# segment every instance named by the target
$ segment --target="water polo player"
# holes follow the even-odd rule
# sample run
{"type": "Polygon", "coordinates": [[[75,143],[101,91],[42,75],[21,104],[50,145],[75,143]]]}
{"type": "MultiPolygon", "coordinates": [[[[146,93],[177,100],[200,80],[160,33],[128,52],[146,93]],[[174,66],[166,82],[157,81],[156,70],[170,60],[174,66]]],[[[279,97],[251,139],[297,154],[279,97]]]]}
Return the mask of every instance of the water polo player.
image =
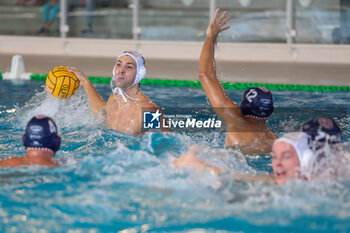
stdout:
{"type": "Polygon", "coordinates": [[[104,119],[109,127],[115,130],[129,134],[137,135],[141,135],[143,130],[143,124],[142,113],[143,109],[147,109],[149,111],[155,111],[160,108],[150,100],[140,89],[140,82],[145,77],[146,73],[145,61],[143,57],[140,53],[132,51],[126,51],[118,56],[117,60],[112,72],[113,74],[111,82],[112,93],[106,102],[98,93],[94,86],[84,74],[78,69],[74,67],[68,67],[68,71],[75,73],[79,79],[88,97],[93,113],[98,117],[104,119]]]}
{"type": "Polygon", "coordinates": [[[242,97],[241,107],[227,96],[223,88],[216,75],[215,60],[214,55],[217,36],[220,32],[230,28],[226,24],[230,17],[225,18],[226,12],[216,19],[220,10],[217,9],[207,29],[207,36],[201,51],[199,69],[199,78],[206,94],[209,99],[212,106],[217,114],[224,120],[226,127],[226,136],[225,145],[232,147],[237,145],[244,154],[263,153],[270,153],[273,142],[277,137],[271,130],[267,128],[266,123],[267,118],[271,115],[274,109],[273,104],[273,100],[271,92],[265,88],[257,87],[251,88],[245,91],[242,97]]]}
{"type": "MultiPolygon", "coordinates": [[[[232,173],[237,180],[254,181],[264,180],[271,181],[276,184],[286,184],[289,180],[300,179],[307,180],[320,178],[311,176],[309,171],[310,163],[319,162],[314,160],[315,153],[310,148],[307,134],[303,132],[294,132],[292,133],[288,133],[279,138],[274,141],[271,154],[272,158],[271,164],[273,169],[273,173],[265,175],[255,175],[245,174],[234,171],[232,173]]],[[[196,148],[194,145],[187,153],[178,158],[174,162],[175,166],[180,167],[189,167],[198,170],[204,170],[213,171],[217,174],[221,174],[225,170],[208,164],[199,159],[196,154],[196,148]]]]}
{"type": "Polygon", "coordinates": [[[51,118],[44,115],[39,115],[32,118],[27,124],[25,132],[23,136],[23,143],[26,149],[26,155],[19,157],[13,157],[0,160],[0,166],[14,166],[12,167],[21,166],[31,165],[50,166],[58,166],[58,164],[52,160],[55,154],[59,149],[61,140],[59,134],[58,136],[57,127],[55,123],[51,118]]]}

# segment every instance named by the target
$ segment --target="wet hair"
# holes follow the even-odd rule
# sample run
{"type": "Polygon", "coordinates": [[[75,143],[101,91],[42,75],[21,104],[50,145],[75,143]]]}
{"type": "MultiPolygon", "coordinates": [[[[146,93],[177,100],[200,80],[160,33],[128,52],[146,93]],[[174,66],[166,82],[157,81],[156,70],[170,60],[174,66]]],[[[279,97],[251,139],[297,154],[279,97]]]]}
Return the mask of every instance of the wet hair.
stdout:
{"type": "Polygon", "coordinates": [[[57,127],[53,119],[44,115],[39,115],[32,118],[27,124],[25,132],[23,136],[23,143],[26,149],[29,148],[34,148],[49,149],[53,151],[54,153],[59,150],[61,141],[61,139],[57,133],[57,127]]]}
{"type": "Polygon", "coordinates": [[[271,93],[268,89],[261,87],[253,87],[248,89],[247,89],[242,96],[242,101],[240,106],[242,114],[247,117],[251,117],[259,119],[266,119],[271,115],[274,110],[273,102],[273,98],[271,93]]]}

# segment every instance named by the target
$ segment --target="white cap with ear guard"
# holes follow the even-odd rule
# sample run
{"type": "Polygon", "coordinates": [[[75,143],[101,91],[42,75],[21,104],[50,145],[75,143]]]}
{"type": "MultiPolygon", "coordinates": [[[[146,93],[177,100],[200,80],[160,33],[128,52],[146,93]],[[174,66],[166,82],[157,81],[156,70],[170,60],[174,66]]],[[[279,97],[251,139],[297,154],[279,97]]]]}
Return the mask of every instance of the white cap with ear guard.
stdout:
{"type": "Polygon", "coordinates": [[[295,150],[297,153],[300,163],[302,173],[308,166],[308,164],[310,160],[313,155],[313,153],[310,149],[308,143],[308,137],[306,133],[300,132],[291,132],[293,133],[289,133],[285,134],[281,137],[275,140],[274,145],[279,142],[284,142],[291,145],[295,150]]]}
{"type": "Polygon", "coordinates": [[[126,55],[132,57],[136,63],[137,67],[137,71],[136,76],[134,82],[131,86],[132,86],[141,82],[141,80],[145,77],[146,73],[145,62],[144,58],[140,53],[133,51],[125,51],[117,57],[117,62],[121,56],[125,56],[126,55]]]}
{"type": "MultiPolygon", "coordinates": [[[[145,76],[146,74],[145,61],[143,57],[140,53],[133,51],[124,51],[123,53],[119,55],[116,61],[116,62],[123,56],[130,56],[135,61],[137,68],[136,76],[132,85],[127,88],[129,88],[141,82],[141,81],[145,76]]],[[[116,63],[113,69],[112,74],[113,74],[110,85],[111,85],[112,92],[115,94],[117,93],[122,96],[124,101],[127,102],[126,96],[127,97],[134,100],[140,100],[131,97],[127,95],[123,89],[119,87],[113,88],[113,82],[118,78],[115,74],[116,63]]]]}

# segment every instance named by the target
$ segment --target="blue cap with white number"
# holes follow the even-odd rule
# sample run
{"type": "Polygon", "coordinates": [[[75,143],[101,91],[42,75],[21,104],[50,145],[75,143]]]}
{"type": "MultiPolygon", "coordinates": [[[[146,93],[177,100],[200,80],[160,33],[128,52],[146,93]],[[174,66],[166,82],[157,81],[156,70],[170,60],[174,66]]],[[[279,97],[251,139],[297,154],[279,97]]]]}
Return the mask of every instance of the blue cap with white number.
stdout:
{"type": "Polygon", "coordinates": [[[301,128],[303,132],[307,133],[312,143],[325,143],[334,144],[341,143],[342,141],[342,132],[340,128],[337,124],[332,118],[326,117],[315,117],[305,122],[304,122],[301,128]]]}
{"type": "Polygon", "coordinates": [[[271,93],[268,89],[261,87],[254,87],[247,89],[244,93],[242,97],[242,101],[240,106],[242,114],[247,117],[251,117],[259,119],[266,119],[271,115],[274,110],[273,102],[273,98],[271,93]]]}

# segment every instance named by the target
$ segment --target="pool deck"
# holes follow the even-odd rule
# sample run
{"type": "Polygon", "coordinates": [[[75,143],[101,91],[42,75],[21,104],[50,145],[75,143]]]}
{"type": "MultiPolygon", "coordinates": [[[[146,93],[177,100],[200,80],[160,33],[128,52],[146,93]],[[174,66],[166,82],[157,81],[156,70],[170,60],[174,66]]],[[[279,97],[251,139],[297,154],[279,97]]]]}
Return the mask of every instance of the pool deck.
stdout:
{"type": "MultiPolygon", "coordinates": [[[[198,80],[198,63],[202,42],[181,42],[147,41],[71,38],[67,39],[38,37],[0,36],[0,72],[10,71],[12,55],[21,54],[24,60],[26,71],[33,73],[48,73],[54,66],[65,65],[76,66],[89,76],[110,77],[116,55],[127,49],[140,50],[146,58],[147,78],[189,80],[198,80]]],[[[297,45],[289,46],[285,44],[220,43],[219,41],[216,55],[217,61],[217,73],[221,81],[296,84],[330,85],[345,86],[350,86],[350,45],[297,45]]]]}

